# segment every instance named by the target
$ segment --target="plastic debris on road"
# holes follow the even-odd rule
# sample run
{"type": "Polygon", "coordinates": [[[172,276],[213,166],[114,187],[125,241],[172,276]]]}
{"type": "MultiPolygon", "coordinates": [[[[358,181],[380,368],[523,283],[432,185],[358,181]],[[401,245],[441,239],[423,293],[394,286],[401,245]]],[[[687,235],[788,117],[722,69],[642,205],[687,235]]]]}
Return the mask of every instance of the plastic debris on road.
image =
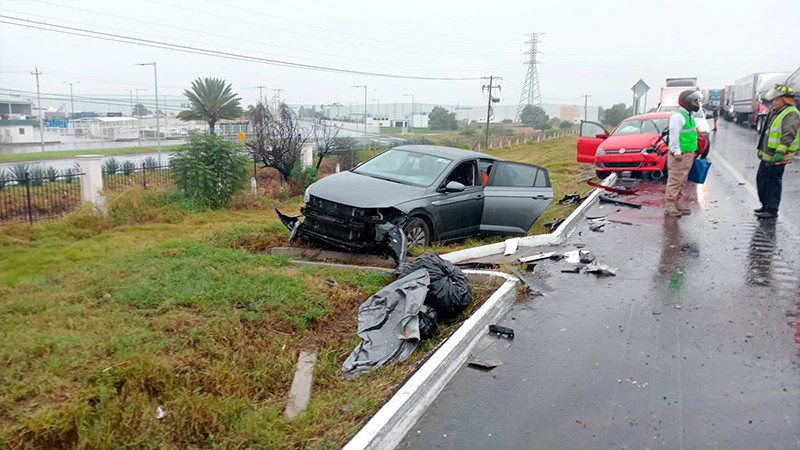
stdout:
{"type": "Polygon", "coordinates": [[[156,419],[163,419],[167,414],[166,410],[164,409],[162,405],[159,405],[156,410],[156,419]]]}
{"type": "Polygon", "coordinates": [[[594,260],[594,261],[588,264],[581,269],[582,272],[587,273],[593,273],[599,276],[615,276],[617,269],[603,264],[600,264],[598,260],[594,260]]]}

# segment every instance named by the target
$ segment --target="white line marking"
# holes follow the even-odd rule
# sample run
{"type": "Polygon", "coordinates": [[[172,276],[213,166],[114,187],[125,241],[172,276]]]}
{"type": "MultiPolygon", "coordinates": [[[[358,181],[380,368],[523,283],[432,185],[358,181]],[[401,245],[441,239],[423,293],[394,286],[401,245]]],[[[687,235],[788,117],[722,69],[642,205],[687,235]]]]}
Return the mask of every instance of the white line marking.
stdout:
{"type": "Polygon", "coordinates": [[[721,156],[717,153],[713,153],[710,155],[713,161],[717,161],[723,165],[738,183],[744,185],[745,189],[750,193],[755,200],[758,200],[758,196],[756,188],[742,175],[726,160],[721,156]]]}

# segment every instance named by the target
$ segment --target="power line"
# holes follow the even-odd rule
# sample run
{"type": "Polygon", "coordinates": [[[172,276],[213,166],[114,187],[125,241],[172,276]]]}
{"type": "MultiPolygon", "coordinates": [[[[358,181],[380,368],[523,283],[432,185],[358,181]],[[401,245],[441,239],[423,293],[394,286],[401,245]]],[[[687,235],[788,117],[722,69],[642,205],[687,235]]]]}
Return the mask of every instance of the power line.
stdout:
{"type": "Polygon", "coordinates": [[[25,19],[0,14],[1,23],[77,36],[162,49],[242,61],[310,70],[362,75],[390,78],[422,80],[431,81],[463,81],[479,79],[474,77],[436,77],[414,76],[362,71],[308,64],[299,63],[212,50],[157,41],[110,33],[96,31],[25,19]],[[9,22],[7,19],[19,21],[24,23],[9,22]]]}

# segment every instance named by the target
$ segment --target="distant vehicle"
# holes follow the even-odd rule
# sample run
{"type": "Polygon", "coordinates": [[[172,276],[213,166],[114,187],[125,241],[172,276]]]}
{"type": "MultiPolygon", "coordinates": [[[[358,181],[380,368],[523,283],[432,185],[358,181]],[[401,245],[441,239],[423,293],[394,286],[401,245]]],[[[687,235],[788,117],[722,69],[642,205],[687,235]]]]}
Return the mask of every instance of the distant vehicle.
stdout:
{"type": "Polygon", "coordinates": [[[695,87],[698,85],[698,81],[696,77],[680,77],[676,78],[667,78],[665,82],[665,87],[695,87]]]}
{"type": "MultiPolygon", "coordinates": [[[[661,179],[667,174],[666,155],[668,147],[665,141],[671,112],[657,112],[633,116],[623,121],[609,134],[600,123],[581,121],[580,134],[577,141],[577,162],[594,163],[598,178],[604,178],[614,171],[630,171],[648,173],[652,179],[661,179]]],[[[703,154],[707,149],[707,138],[703,135],[698,136],[698,154],[703,154]]]]}
{"type": "Polygon", "coordinates": [[[723,104],[721,109],[721,113],[722,117],[729,121],[733,120],[735,115],[733,109],[734,99],[735,85],[726,85],[724,92],[723,104]]]}
{"type": "Polygon", "coordinates": [[[755,73],[742,78],[735,82],[734,87],[734,101],[733,106],[734,120],[738,123],[760,128],[760,124],[765,120],[769,110],[763,103],[760,94],[763,90],[764,93],[776,83],[784,80],[788,73],[782,73],[755,73]]]}
{"type": "Polygon", "coordinates": [[[292,232],[290,241],[298,237],[314,245],[350,251],[378,251],[394,257],[398,262],[403,261],[408,247],[423,247],[434,241],[447,241],[480,234],[524,235],[553,199],[553,191],[547,169],[533,165],[507,161],[492,155],[456,148],[422,145],[407,145],[392,148],[358,165],[354,169],[325,177],[314,183],[306,190],[301,211],[305,221],[300,221],[299,216],[286,216],[275,210],[281,220],[292,232]]]}

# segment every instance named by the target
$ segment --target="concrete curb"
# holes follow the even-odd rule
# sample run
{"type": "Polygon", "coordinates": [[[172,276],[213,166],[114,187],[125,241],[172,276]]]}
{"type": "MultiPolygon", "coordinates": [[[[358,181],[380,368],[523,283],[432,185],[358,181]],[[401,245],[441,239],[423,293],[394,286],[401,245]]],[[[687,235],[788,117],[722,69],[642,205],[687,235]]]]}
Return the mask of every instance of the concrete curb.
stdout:
{"type": "MultiPolygon", "coordinates": [[[[519,241],[519,247],[533,247],[551,245],[557,245],[565,241],[571,234],[574,230],[578,222],[585,214],[588,209],[597,202],[598,197],[603,193],[604,190],[597,188],[554,232],[548,234],[522,237],[519,241]]],[[[442,255],[443,259],[456,263],[503,253],[506,245],[505,241],[498,243],[492,244],[456,251],[442,255]]],[[[616,172],[605,178],[601,184],[604,186],[612,186],[616,181],[618,176],[616,172]]]]}
{"type": "Polygon", "coordinates": [[[361,429],[342,449],[346,450],[395,448],[432,403],[445,386],[466,361],[471,350],[490,325],[495,322],[506,313],[515,300],[517,282],[515,278],[504,273],[473,270],[464,270],[468,275],[504,279],[505,281],[470,318],[464,322],[393,396],[361,429]]]}

